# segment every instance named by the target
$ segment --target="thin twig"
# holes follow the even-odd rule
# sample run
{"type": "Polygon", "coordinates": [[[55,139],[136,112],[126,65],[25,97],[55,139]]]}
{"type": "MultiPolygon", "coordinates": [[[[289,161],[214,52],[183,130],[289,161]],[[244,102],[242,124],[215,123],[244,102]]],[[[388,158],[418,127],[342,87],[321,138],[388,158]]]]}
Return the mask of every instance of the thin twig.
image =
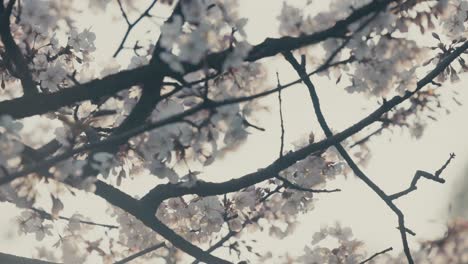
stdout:
{"type": "MultiPolygon", "coordinates": [[[[280,158],[283,156],[284,146],[284,135],[285,133],[283,116],[282,107],[282,101],[281,90],[278,90],[279,111],[280,121],[281,134],[280,139],[280,147],[279,156],[280,158]]],[[[281,87],[279,76],[279,74],[280,73],[276,72],[277,80],[277,88],[281,87]]]]}
{"type": "Polygon", "coordinates": [[[122,14],[126,21],[128,26],[123,38],[114,54],[113,53],[113,57],[117,57],[118,55],[122,50],[129,35],[132,30],[144,17],[149,16],[149,13],[154,6],[157,2],[157,0],[154,0],[142,14],[132,23],[129,20],[121,4],[120,0],[117,0],[119,4],[122,14]]]}
{"type": "Polygon", "coordinates": [[[440,183],[445,183],[445,180],[439,177],[440,175],[443,171],[448,165],[455,156],[455,154],[451,152],[450,156],[443,166],[438,170],[436,171],[434,175],[425,171],[419,170],[417,170],[408,188],[395,194],[389,195],[389,198],[392,200],[397,199],[403,196],[408,194],[413,191],[417,190],[417,183],[419,179],[424,178],[440,183]]]}
{"type": "Polygon", "coordinates": [[[335,189],[331,190],[323,189],[311,189],[303,187],[293,183],[287,179],[279,175],[276,175],[276,178],[280,180],[284,183],[284,186],[290,188],[290,189],[294,189],[300,191],[308,192],[313,193],[328,193],[339,192],[342,190],[340,189],[335,189]]]}
{"type": "Polygon", "coordinates": [[[164,242],[157,244],[145,249],[127,257],[121,260],[114,263],[115,264],[122,264],[127,263],[139,257],[156,250],[158,249],[166,246],[164,242]]]}
{"type": "MultiPolygon", "coordinates": [[[[104,227],[105,228],[111,229],[115,229],[119,228],[119,226],[106,224],[102,224],[90,221],[82,220],[78,220],[79,223],[88,225],[104,227]]],[[[54,220],[54,216],[51,214],[43,210],[32,207],[33,208],[28,208],[31,210],[39,214],[41,218],[48,220],[54,220]]],[[[63,220],[70,221],[71,218],[62,216],[57,216],[56,218],[63,220]]]]}
{"type": "Polygon", "coordinates": [[[359,263],[362,264],[363,264],[370,261],[376,257],[378,256],[386,253],[393,250],[393,248],[391,247],[388,248],[382,251],[376,253],[371,256],[365,260],[359,263]]]}
{"type": "MultiPolygon", "coordinates": [[[[399,229],[402,240],[404,251],[409,264],[413,264],[414,262],[409,247],[405,229],[404,216],[400,209],[395,205],[393,203],[389,196],[365,174],[359,167],[340,143],[336,143],[334,146],[352,170],[356,176],[366,183],[389,207],[398,217],[399,229]]],[[[322,129],[327,137],[332,137],[333,134],[325,119],[320,106],[320,102],[314,86],[310,79],[306,75],[305,67],[300,65],[290,51],[284,54],[286,59],[293,67],[306,85],[310,94],[310,95],[317,118],[322,129]]]]}
{"type": "Polygon", "coordinates": [[[127,24],[130,28],[131,25],[131,22],[130,22],[128,17],[125,11],[121,2],[121,0],[117,0],[119,7],[121,11],[122,15],[127,23],[127,24]]]}

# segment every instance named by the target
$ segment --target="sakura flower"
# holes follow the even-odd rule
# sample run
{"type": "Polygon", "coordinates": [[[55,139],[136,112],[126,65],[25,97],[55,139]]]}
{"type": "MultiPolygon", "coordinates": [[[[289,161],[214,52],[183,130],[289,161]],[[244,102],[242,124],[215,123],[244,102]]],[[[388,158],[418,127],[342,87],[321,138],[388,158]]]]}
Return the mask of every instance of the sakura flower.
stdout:
{"type": "Polygon", "coordinates": [[[179,73],[184,73],[184,69],[182,65],[177,56],[167,52],[161,52],[160,56],[161,60],[168,64],[171,69],[179,73]]]}
{"type": "Polygon", "coordinates": [[[71,143],[71,137],[69,129],[68,129],[64,127],[57,127],[55,130],[55,134],[57,141],[59,141],[63,147],[69,147],[71,143]]]}
{"type": "Polygon", "coordinates": [[[71,31],[70,36],[68,41],[68,45],[72,47],[75,51],[84,51],[91,52],[95,50],[94,42],[96,38],[96,35],[88,29],[83,30],[80,34],[75,29],[71,31]]]}
{"type": "MultiPolygon", "coordinates": [[[[199,63],[205,55],[206,51],[208,50],[207,41],[202,35],[200,31],[195,31],[181,39],[179,46],[180,50],[179,57],[181,61],[189,62],[193,64],[199,63]]],[[[197,2],[196,0],[192,2],[197,2]]]]}
{"type": "Polygon", "coordinates": [[[206,6],[203,1],[197,1],[183,0],[185,1],[181,1],[181,5],[182,11],[186,20],[191,23],[195,23],[194,24],[199,22],[205,17],[206,13],[206,6]]]}
{"type": "Polygon", "coordinates": [[[101,152],[94,154],[92,158],[93,160],[91,163],[91,167],[92,167],[97,170],[105,177],[109,176],[108,175],[109,170],[112,168],[114,156],[112,154],[104,152],[101,152]]]}
{"type": "Polygon", "coordinates": [[[241,210],[245,208],[253,209],[255,207],[256,201],[256,196],[255,189],[252,189],[254,190],[240,192],[235,194],[234,197],[234,203],[239,210],[241,210]]]}
{"type": "Polygon", "coordinates": [[[90,0],[89,3],[89,7],[91,10],[95,9],[106,10],[107,6],[111,1],[112,0],[90,0]]]}
{"type": "Polygon", "coordinates": [[[81,228],[81,220],[83,217],[82,215],[78,214],[75,213],[69,218],[68,229],[71,233],[76,232],[80,230],[81,228]]]}
{"type": "Polygon", "coordinates": [[[21,24],[27,26],[31,27],[35,31],[43,35],[46,35],[48,30],[54,26],[56,21],[55,21],[54,17],[49,15],[49,9],[50,5],[48,1],[38,0],[25,0],[22,4],[21,20],[21,24]]]}
{"type": "Polygon", "coordinates": [[[416,88],[417,80],[415,74],[415,68],[410,69],[412,70],[407,70],[402,72],[398,74],[399,82],[398,80],[398,85],[396,89],[399,94],[399,95],[403,96],[408,89],[410,91],[415,89],[416,88]]]}
{"type": "Polygon", "coordinates": [[[64,67],[65,66],[60,63],[55,63],[51,65],[47,68],[47,69],[39,74],[39,78],[41,82],[41,85],[45,88],[47,88],[52,92],[58,91],[59,85],[64,79],[65,78],[67,73],[64,67]]]}
{"type": "Polygon", "coordinates": [[[103,63],[103,68],[100,73],[100,75],[103,77],[112,74],[116,73],[120,70],[121,66],[118,61],[114,58],[112,58],[104,64],[103,63]]]}
{"type": "Polygon", "coordinates": [[[42,54],[39,54],[35,56],[33,60],[35,70],[36,69],[46,69],[48,65],[48,61],[46,56],[42,54]]]}
{"type": "Polygon", "coordinates": [[[22,123],[14,120],[11,116],[7,115],[1,115],[0,118],[0,132],[13,134],[17,134],[23,127],[22,123]]]}
{"type": "Polygon", "coordinates": [[[249,43],[244,41],[245,42],[241,42],[237,43],[233,50],[228,56],[226,59],[223,64],[223,70],[228,70],[226,69],[232,68],[239,67],[247,56],[252,47],[249,43]]]}
{"type": "Polygon", "coordinates": [[[133,69],[138,67],[143,66],[149,63],[149,61],[146,57],[140,56],[133,56],[131,59],[131,61],[128,67],[128,69],[133,69]]]}
{"type": "Polygon", "coordinates": [[[302,32],[300,32],[300,27],[302,23],[303,19],[303,11],[300,9],[287,4],[286,2],[283,2],[283,4],[280,15],[277,18],[280,22],[279,34],[290,36],[291,35],[298,35],[302,32]]]}
{"type": "Polygon", "coordinates": [[[169,49],[171,48],[173,44],[177,41],[182,32],[182,23],[183,25],[182,17],[178,15],[176,15],[171,22],[163,24],[161,27],[161,38],[160,42],[162,47],[169,49]]]}

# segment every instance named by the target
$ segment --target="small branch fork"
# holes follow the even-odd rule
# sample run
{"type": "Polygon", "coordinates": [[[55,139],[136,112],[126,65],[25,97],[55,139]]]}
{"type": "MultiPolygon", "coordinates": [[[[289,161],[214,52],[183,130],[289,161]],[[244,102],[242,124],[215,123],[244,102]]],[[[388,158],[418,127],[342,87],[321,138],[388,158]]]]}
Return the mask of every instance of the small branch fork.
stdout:
{"type": "Polygon", "coordinates": [[[121,41],[117,49],[113,55],[114,58],[118,56],[119,54],[123,49],[126,41],[130,33],[137,24],[145,17],[149,17],[151,13],[149,13],[154,6],[157,2],[157,0],[153,0],[149,6],[147,8],[134,22],[130,22],[128,16],[125,11],[121,2],[121,0],[117,0],[119,7],[124,18],[127,24],[127,29],[122,40],[121,41]]]}
{"type": "Polygon", "coordinates": [[[392,200],[394,200],[399,198],[410,193],[411,192],[416,190],[417,188],[417,183],[422,177],[427,179],[430,180],[441,183],[445,183],[445,180],[439,177],[440,175],[447,166],[455,156],[455,154],[451,152],[450,156],[444,165],[438,170],[433,174],[423,171],[420,170],[416,171],[416,172],[410,185],[407,189],[397,193],[387,196],[392,200]]]}
{"type": "MultiPolygon", "coordinates": [[[[350,167],[356,176],[366,183],[387,205],[397,216],[398,220],[398,227],[402,240],[404,251],[408,261],[408,263],[413,264],[414,262],[409,247],[407,239],[407,234],[409,230],[405,225],[404,219],[404,215],[398,207],[393,202],[393,200],[414,190],[415,190],[417,181],[422,177],[441,183],[445,182],[439,176],[449,163],[455,157],[456,156],[452,153],[446,163],[437,171],[435,176],[426,172],[418,171],[415,176],[409,188],[402,192],[389,196],[364,173],[359,167],[340,143],[333,144],[340,154],[350,167]]],[[[287,61],[291,64],[294,69],[307,87],[309,92],[318,121],[327,138],[333,137],[333,133],[328,125],[320,107],[320,102],[315,87],[308,76],[304,64],[301,64],[296,60],[291,52],[284,52],[283,55],[287,61]]],[[[420,81],[416,90],[412,92],[408,92],[403,98],[408,98],[410,97],[425,85],[420,81]]],[[[426,77],[422,79],[426,82],[431,81],[426,77]]]]}

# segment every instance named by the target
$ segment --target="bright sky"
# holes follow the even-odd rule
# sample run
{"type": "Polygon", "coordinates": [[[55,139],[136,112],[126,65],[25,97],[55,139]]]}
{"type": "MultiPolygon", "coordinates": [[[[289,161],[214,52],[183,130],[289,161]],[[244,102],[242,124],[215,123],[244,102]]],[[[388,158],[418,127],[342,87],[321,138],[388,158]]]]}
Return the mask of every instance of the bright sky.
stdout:
{"type": "MultiPolygon", "coordinates": [[[[454,152],[457,156],[444,173],[447,183],[443,185],[421,180],[417,190],[397,203],[406,215],[407,226],[417,233],[417,237],[409,240],[414,245],[418,241],[439,236],[443,233],[454,191],[456,185],[467,184],[463,180],[466,176],[466,162],[468,158],[468,144],[465,138],[468,133],[466,118],[468,111],[468,91],[463,86],[468,80],[466,73],[456,85],[444,85],[443,90],[448,90],[444,99],[451,112],[448,116],[441,109],[437,122],[431,122],[420,140],[415,141],[404,131],[375,137],[370,143],[372,158],[364,171],[380,186],[389,193],[406,188],[417,169],[433,172],[439,168],[448,157],[449,153],[454,152]],[[450,98],[452,89],[460,92],[457,100],[463,102],[462,106],[456,105],[450,98]]],[[[330,194],[317,194],[316,209],[302,216],[302,224],[290,238],[280,241],[261,236],[264,240],[257,246],[299,254],[311,240],[312,234],[323,225],[331,225],[336,221],[352,228],[356,237],[366,242],[369,252],[379,251],[390,246],[394,247],[394,252],[401,252],[401,242],[399,234],[395,228],[397,224],[395,216],[374,193],[355,177],[351,176],[347,179],[340,179],[328,184],[327,188],[341,188],[343,192],[330,194]]],[[[278,113],[277,94],[264,99],[264,104],[269,106],[272,111],[260,113],[255,124],[265,128],[266,132],[254,131],[245,144],[235,153],[231,153],[207,168],[201,178],[220,181],[254,171],[271,163],[278,156],[280,131],[278,113]]],[[[367,100],[361,96],[347,94],[342,87],[337,87],[334,80],[313,77],[321,100],[324,113],[333,129],[340,130],[359,120],[377,106],[375,100],[367,100]]],[[[313,131],[318,135],[322,135],[315,118],[306,87],[301,84],[287,89],[283,95],[286,136],[286,149],[291,149],[291,143],[313,131]]],[[[277,36],[276,16],[282,4],[281,0],[262,0],[254,1],[242,0],[240,13],[249,18],[247,32],[253,45],[268,37],[277,36]]],[[[17,227],[11,224],[17,210],[7,204],[0,204],[1,215],[0,220],[1,232],[0,251],[31,257],[36,244],[33,236],[16,236],[17,227]]],[[[115,22],[92,14],[83,16],[83,29],[91,26],[97,37],[98,59],[110,58],[123,34],[124,21],[115,22]]],[[[106,206],[103,201],[94,199],[70,199],[63,214],[68,216],[77,211],[97,221],[110,223],[107,216],[97,214],[106,206]]],[[[264,60],[268,64],[270,76],[275,76],[275,71],[279,71],[282,83],[297,79],[297,75],[291,70],[291,66],[279,58],[264,60]]],[[[123,188],[129,192],[143,194],[142,186],[150,186],[153,179],[141,178],[123,188]]],[[[147,20],[131,34],[128,43],[132,43],[156,24],[147,20]]],[[[266,87],[275,87],[273,78],[266,87]]],[[[123,60],[128,60],[128,53],[123,53],[123,60]]]]}

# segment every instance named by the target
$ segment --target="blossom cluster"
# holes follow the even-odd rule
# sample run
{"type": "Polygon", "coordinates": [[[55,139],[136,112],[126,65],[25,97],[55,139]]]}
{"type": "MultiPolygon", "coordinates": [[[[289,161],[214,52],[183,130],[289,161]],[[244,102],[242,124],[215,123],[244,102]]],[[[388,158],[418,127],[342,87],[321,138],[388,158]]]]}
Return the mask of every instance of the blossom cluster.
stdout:
{"type": "Polygon", "coordinates": [[[245,40],[239,40],[237,34],[232,33],[239,32],[241,38],[246,38],[243,28],[247,21],[238,17],[238,10],[236,2],[232,0],[224,1],[216,1],[182,1],[181,4],[182,15],[175,15],[172,20],[161,27],[161,46],[167,50],[159,55],[172,69],[178,72],[184,72],[183,63],[197,64],[201,62],[205,57],[209,53],[223,50],[230,47],[233,47],[232,51],[223,64],[223,69],[234,68],[240,66],[247,55],[251,47],[245,40]]]}

